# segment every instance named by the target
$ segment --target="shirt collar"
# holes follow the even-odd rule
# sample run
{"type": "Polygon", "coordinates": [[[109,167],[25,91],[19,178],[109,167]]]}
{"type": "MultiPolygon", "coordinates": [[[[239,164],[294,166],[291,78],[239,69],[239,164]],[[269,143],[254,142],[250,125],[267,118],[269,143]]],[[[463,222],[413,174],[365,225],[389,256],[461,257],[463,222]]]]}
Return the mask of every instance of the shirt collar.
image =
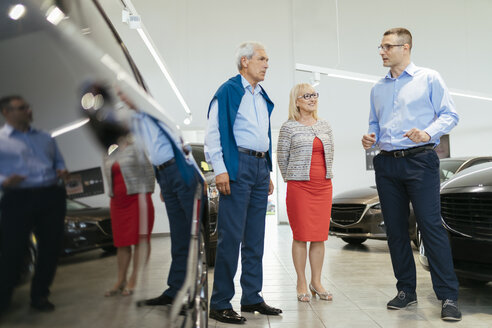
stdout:
{"type": "MultiPolygon", "coordinates": [[[[244,89],[247,89],[251,94],[252,87],[250,83],[241,75],[241,81],[244,89]]],[[[255,96],[258,92],[259,94],[262,89],[262,88],[258,83],[254,91],[255,96]]]]}
{"type": "MultiPolygon", "coordinates": [[[[417,66],[412,62],[410,62],[402,73],[402,75],[406,73],[408,75],[413,77],[415,74],[417,70],[417,66]]],[[[389,70],[385,77],[387,79],[394,79],[391,74],[391,70],[389,70]]]]}
{"type": "Polygon", "coordinates": [[[14,128],[8,124],[6,122],[0,131],[3,134],[7,136],[9,136],[14,132],[14,128]]]}
{"type": "MultiPolygon", "coordinates": [[[[14,132],[18,132],[16,129],[7,123],[5,123],[3,127],[0,129],[0,133],[4,134],[7,136],[11,136],[14,132]]],[[[33,133],[37,131],[31,126],[30,126],[28,131],[26,132],[33,133]]]]}

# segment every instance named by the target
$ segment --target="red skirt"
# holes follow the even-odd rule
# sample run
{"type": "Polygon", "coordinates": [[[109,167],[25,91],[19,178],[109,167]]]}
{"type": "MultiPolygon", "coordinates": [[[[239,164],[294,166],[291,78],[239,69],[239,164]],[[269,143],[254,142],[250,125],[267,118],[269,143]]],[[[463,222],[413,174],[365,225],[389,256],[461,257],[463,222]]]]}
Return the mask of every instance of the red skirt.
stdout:
{"type": "Polygon", "coordinates": [[[310,181],[299,181],[289,180],[287,183],[287,194],[286,198],[287,212],[294,240],[303,241],[325,241],[328,237],[331,213],[332,201],[332,184],[331,179],[326,179],[326,168],[323,145],[320,139],[315,138],[313,144],[313,149],[310,172],[310,181]]]}
{"type": "Polygon", "coordinates": [[[138,244],[141,235],[146,235],[149,241],[154,222],[154,209],[151,197],[151,193],[127,195],[127,191],[119,165],[116,161],[112,167],[113,195],[110,202],[110,209],[114,247],[123,247],[138,244]]]}

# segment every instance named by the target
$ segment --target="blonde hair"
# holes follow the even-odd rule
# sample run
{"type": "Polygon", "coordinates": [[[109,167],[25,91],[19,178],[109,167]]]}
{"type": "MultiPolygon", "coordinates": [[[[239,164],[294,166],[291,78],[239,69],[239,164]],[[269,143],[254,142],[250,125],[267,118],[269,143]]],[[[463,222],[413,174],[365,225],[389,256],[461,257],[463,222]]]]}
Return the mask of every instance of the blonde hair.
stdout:
{"type": "MultiPolygon", "coordinates": [[[[296,103],[302,91],[306,89],[313,89],[313,88],[310,84],[306,83],[299,83],[292,88],[290,92],[289,113],[288,119],[291,120],[295,120],[297,121],[300,117],[300,113],[296,103]]],[[[318,120],[317,110],[312,113],[314,119],[318,120]]]]}

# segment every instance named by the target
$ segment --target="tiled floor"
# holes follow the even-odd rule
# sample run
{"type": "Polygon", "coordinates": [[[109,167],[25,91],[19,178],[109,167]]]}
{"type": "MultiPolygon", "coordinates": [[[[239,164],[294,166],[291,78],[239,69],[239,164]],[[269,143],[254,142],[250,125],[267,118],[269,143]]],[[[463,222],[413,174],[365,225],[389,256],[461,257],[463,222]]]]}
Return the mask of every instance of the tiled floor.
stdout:
{"type": "MultiPolygon", "coordinates": [[[[290,227],[284,225],[278,226],[268,217],[264,262],[264,297],[267,303],[283,310],[283,314],[277,317],[246,313],[246,327],[300,327],[304,328],[331,327],[369,328],[374,327],[492,327],[492,283],[478,287],[460,287],[460,303],[464,318],[460,323],[447,323],[440,320],[440,302],[436,300],[432,288],[429,274],[417,264],[418,278],[418,304],[405,310],[393,311],[385,309],[386,302],[396,294],[394,279],[386,243],[382,241],[367,241],[359,247],[349,246],[339,239],[332,237],[326,242],[325,262],[322,281],[327,289],[331,290],[334,296],[334,302],[315,300],[308,304],[296,301],[295,283],[296,279],[290,253],[291,241],[290,227]]],[[[112,283],[116,265],[115,256],[104,256],[102,252],[95,251],[63,259],[53,286],[51,299],[57,306],[57,310],[50,314],[36,313],[28,308],[29,285],[20,286],[16,291],[11,311],[0,319],[0,327],[102,327],[167,327],[167,307],[139,308],[134,305],[136,300],[159,295],[165,286],[166,275],[169,268],[169,237],[154,238],[151,259],[141,274],[137,292],[133,296],[104,298],[103,293],[112,283]]],[[[238,277],[236,277],[236,295],[232,301],[234,308],[239,311],[240,290],[238,277]]],[[[209,327],[223,327],[227,325],[210,320],[209,327]]],[[[213,269],[209,275],[210,288],[213,280],[213,269]]]]}

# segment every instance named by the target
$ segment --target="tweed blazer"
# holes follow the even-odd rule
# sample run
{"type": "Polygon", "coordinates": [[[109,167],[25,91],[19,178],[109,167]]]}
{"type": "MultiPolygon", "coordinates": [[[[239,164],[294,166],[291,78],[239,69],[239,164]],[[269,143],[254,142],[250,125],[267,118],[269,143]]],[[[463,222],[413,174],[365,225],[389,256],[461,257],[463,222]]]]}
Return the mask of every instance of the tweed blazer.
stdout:
{"type": "Polygon", "coordinates": [[[293,180],[302,181],[306,181],[310,180],[310,173],[312,153],[314,138],[318,137],[323,144],[325,154],[326,174],[326,179],[331,179],[333,176],[332,170],[334,150],[333,136],[331,126],[326,120],[320,119],[312,126],[306,126],[294,120],[289,120],[283,124],[280,130],[277,146],[277,162],[284,181],[293,180]]]}
{"type": "Polygon", "coordinates": [[[129,144],[122,149],[117,149],[110,155],[105,158],[104,164],[105,168],[104,171],[108,184],[109,196],[113,198],[112,170],[112,166],[116,161],[119,163],[123,178],[127,191],[127,195],[142,193],[150,193],[154,191],[155,185],[155,179],[153,167],[149,160],[143,151],[141,151],[133,144],[129,144]]]}

